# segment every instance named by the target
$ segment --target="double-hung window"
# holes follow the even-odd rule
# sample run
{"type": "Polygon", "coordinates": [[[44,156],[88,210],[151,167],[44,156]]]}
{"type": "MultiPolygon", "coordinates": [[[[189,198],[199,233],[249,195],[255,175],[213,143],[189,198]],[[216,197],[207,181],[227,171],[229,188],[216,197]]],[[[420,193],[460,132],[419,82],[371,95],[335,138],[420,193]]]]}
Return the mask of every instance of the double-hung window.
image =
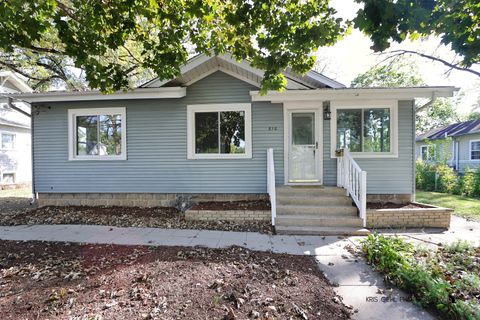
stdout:
{"type": "Polygon", "coordinates": [[[333,158],[335,149],[346,148],[356,157],[369,157],[373,158],[388,157],[398,157],[398,150],[397,146],[398,142],[397,120],[398,106],[397,101],[382,101],[360,102],[353,101],[351,102],[332,102],[332,121],[331,125],[332,145],[332,156],[333,158]]]}
{"type": "Polygon", "coordinates": [[[431,161],[435,160],[435,145],[422,145],[421,148],[421,156],[423,161],[431,161]]]}
{"type": "Polygon", "coordinates": [[[251,158],[251,104],[237,104],[201,105],[187,105],[187,122],[188,130],[187,134],[188,152],[187,158],[191,159],[222,159],[251,158]]]}
{"type": "Polygon", "coordinates": [[[11,133],[6,133],[2,132],[1,135],[1,149],[4,150],[13,150],[15,149],[15,145],[16,135],[11,133]]]}
{"type": "Polygon", "coordinates": [[[126,160],[126,113],[125,108],[92,108],[90,109],[69,109],[68,113],[69,119],[69,160],[126,160]]]}
{"type": "Polygon", "coordinates": [[[471,140],[470,143],[470,160],[480,160],[480,140],[471,140]]]}

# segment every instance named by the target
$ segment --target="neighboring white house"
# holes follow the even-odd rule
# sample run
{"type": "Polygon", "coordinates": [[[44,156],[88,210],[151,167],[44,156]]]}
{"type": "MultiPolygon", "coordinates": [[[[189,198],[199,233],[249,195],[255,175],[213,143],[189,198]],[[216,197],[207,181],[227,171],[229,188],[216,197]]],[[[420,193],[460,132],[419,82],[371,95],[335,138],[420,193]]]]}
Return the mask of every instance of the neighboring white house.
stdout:
{"type": "Polygon", "coordinates": [[[437,161],[442,157],[446,160],[449,165],[459,172],[463,173],[467,169],[477,169],[480,165],[480,119],[467,121],[437,128],[421,134],[416,137],[416,155],[417,159],[421,159],[427,161],[437,161]]]}
{"type": "MultiPolygon", "coordinates": [[[[2,187],[6,185],[17,185],[30,184],[32,180],[31,143],[30,117],[10,108],[7,103],[0,103],[0,184],[2,187]]],[[[32,89],[19,77],[15,73],[8,71],[2,71],[0,74],[0,94],[7,94],[19,92],[32,92],[32,89]]],[[[30,114],[30,106],[26,104],[16,102],[15,106],[20,108],[30,114]]]]}

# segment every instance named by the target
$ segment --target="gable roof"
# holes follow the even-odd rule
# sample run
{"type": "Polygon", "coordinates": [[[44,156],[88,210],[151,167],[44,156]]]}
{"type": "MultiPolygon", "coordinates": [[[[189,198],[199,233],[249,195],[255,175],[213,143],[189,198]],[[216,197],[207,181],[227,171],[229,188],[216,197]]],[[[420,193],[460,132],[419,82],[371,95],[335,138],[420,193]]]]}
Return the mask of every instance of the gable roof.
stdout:
{"type": "Polygon", "coordinates": [[[438,139],[442,139],[448,137],[454,137],[472,134],[476,133],[480,133],[480,119],[476,119],[468,121],[457,123],[433,129],[429,131],[416,136],[416,141],[420,141],[428,139],[431,140],[438,139]]]}
{"type": "Polygon", "coordinates": [[[13,72],[9,71],[0,71],[0,89],[4,86],[6,82],[8,82],[20,92],[32,92],[33,90],[28,84],[13,72]]]}
{"type": "MultiPolygon", "coordinates": [[[[229,54],[213,55],[200,54],[188,60],[189,61],[180,69],[181,75],[174,79],[166,80],[162,80],[155,78],[141,85],[139,88],[154,88],[176,86],[188,86],[205,77],[217,71],[221,71],[255,86],[259,88],[264,74],[262,70],[252,67],[250,63],[246,60],[238,61],[229,54]]],[[[287,89],[306,89],[329,88],[344,88],[344,85],[319,73],[311,70],[304,75],[295,74],[292,70],[288,68],[283,73],[287,79],[287,89]]]]}

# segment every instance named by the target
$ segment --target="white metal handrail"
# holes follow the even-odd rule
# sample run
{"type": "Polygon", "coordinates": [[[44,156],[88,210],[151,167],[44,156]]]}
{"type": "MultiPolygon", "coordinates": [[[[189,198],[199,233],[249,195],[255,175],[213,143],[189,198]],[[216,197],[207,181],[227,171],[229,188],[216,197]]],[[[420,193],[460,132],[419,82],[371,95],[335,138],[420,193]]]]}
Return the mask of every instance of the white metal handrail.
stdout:
{"type": "Polygon", "coordinates": [[[367,186],[367,172],[362,170],[358,164],[353,158],[348,149],[341,149],[336,151],[337,155],[337,186],[342,187],[346,190],[346,195],[351,196],[359,210],[359,215],[363,222],[363,226],[366,227],[366,208],[367,186]]]}
{"type": "Polygon", "coordinates": [[[276,199],[275,178],[274,157],[273,148],[268,148],[267,151],[267,191],[269,195],[271,206],[272,226],[274,227],[275,225],[276,213],[276,199]]]}

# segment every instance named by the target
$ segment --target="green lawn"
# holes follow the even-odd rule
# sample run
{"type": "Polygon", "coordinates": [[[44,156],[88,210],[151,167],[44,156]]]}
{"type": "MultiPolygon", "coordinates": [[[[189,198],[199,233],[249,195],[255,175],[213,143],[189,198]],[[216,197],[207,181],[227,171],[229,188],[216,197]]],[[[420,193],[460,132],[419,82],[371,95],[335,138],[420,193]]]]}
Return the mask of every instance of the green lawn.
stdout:
{"type": "Polygon", "coordinates": [[[416,201],[422,203],[435,205],[443,207],[451,208],[455,210],[455,214],[463,217],[472,219],[473,220],[480,221],[480,199],[448,194],[443,193],[423,191],[417,190],[416,195],[416,201]]]}
{"type": "Polygon", "coordinates": [[[26,187],[28,188],[10,189],[4,190],[0,190],[0,198],[15,197],[26,198],[31,197],[32,193],[32,191],[31,187],[26,187]]]}

